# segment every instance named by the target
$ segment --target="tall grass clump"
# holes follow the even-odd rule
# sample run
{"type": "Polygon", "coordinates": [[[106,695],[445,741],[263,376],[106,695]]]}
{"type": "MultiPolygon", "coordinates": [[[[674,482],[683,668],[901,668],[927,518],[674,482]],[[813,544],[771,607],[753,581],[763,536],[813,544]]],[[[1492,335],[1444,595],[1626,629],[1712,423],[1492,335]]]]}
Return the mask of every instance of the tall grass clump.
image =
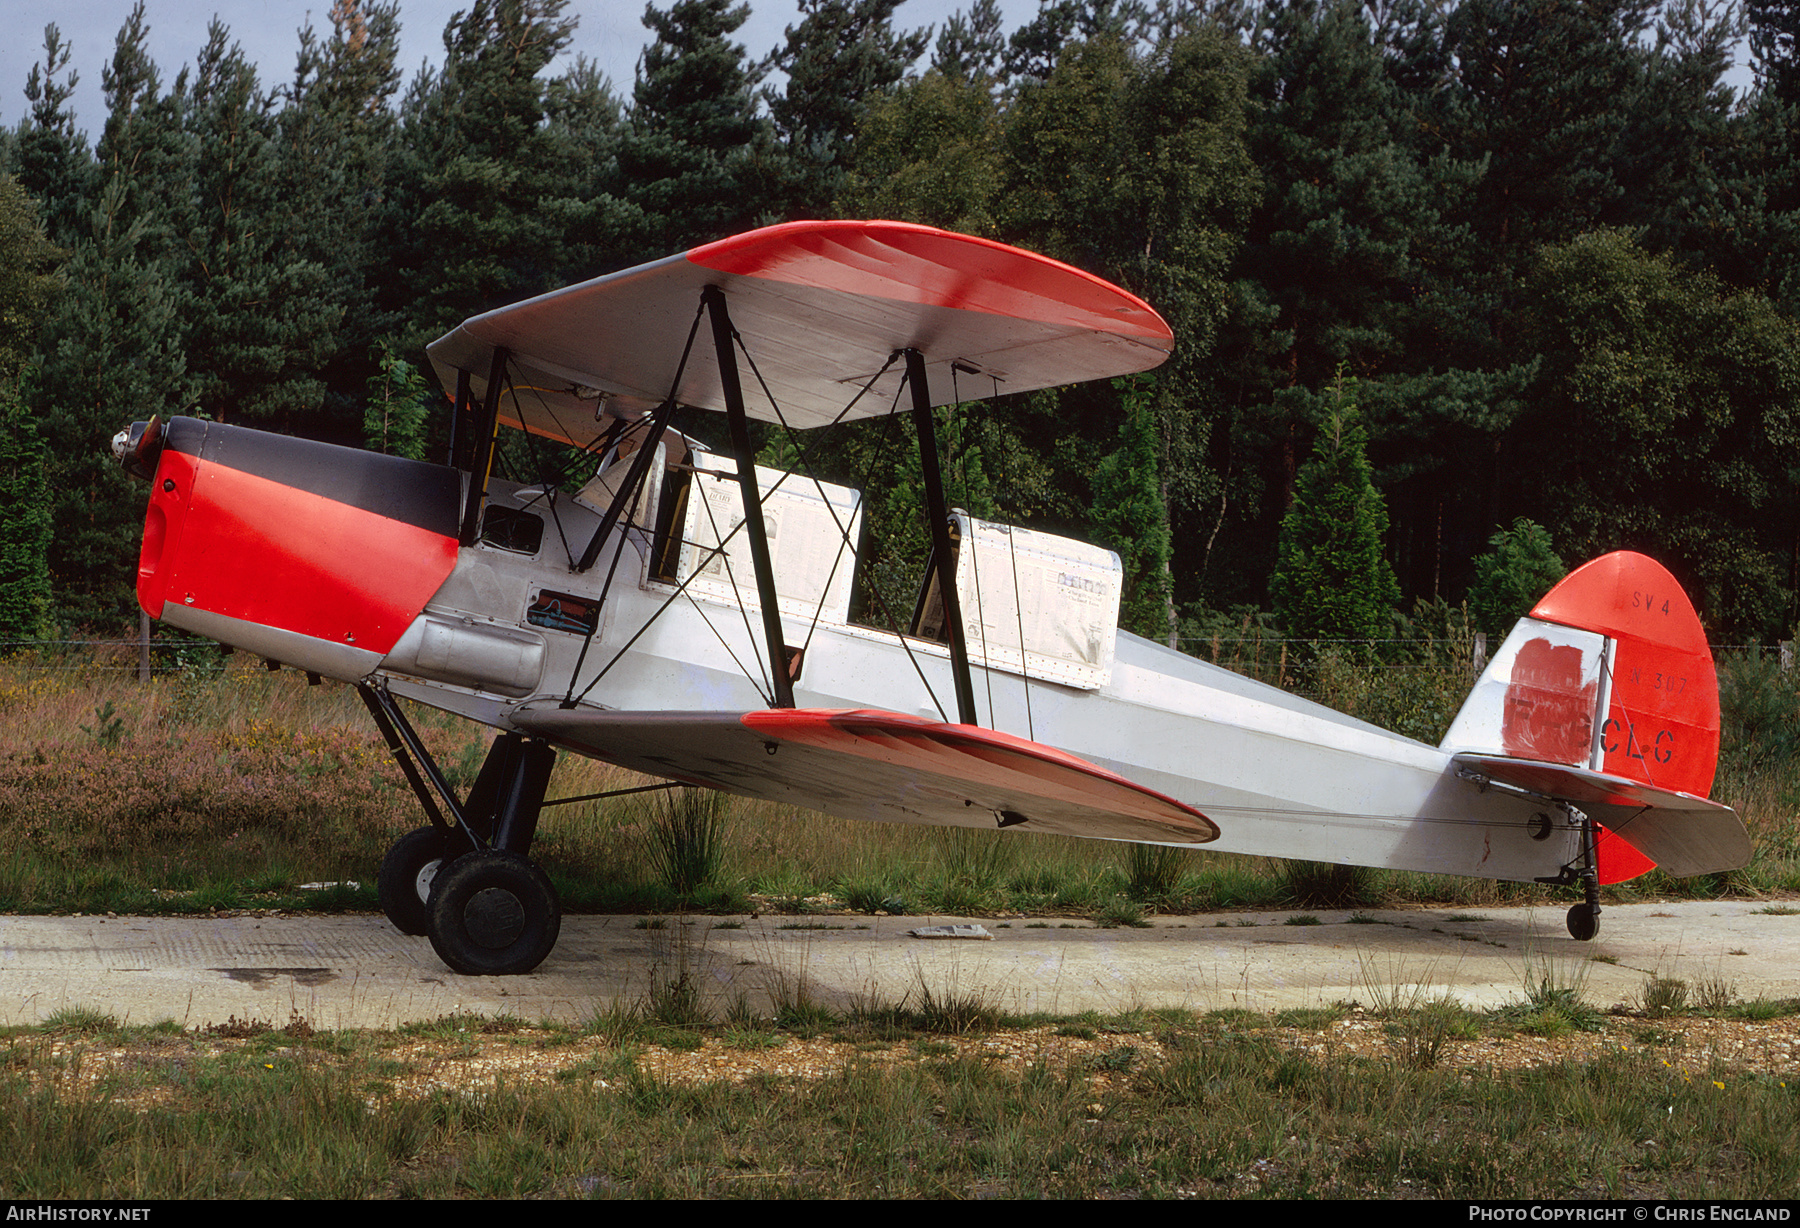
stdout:
{"type": "Polygon", "coordinates": [[[1155,906],[1165,905],[1175,899],[1179,893],[1189,863],[1188,850],[1174,846],[1131,844],[1126,846],[1123,859],[1127,894],[1132,900],[1155,906]]]}
{"type": "Polygon", "coordinates": [[[1019,857],[1021,843],[1018,836],[996,831],[960,828],[937,828],[931,831],[941,875],[938,887],[938,906],[948,913],[971,913],[991,910],[997,903],[1001,889],[1019,857]]]}
{"type": "Polygon", "coordinates": [[[1285,894],[1291,903],[1302,907],[1343,908],[1369,906],[1382,902],[1381,872],[1370,867],[1299,860],[1275,861],[1276,872],[1285,894]]]}
{"type": "Polygon", "coordinates": [[[730,807],[729,796],[713,790],[688,788],[672,796],[665,794],[658,797],[656,814],[649,831],[651,860],[664,885],[677,896],[688,897],[711,883],[721,864],[726,844],[730,807]]]}

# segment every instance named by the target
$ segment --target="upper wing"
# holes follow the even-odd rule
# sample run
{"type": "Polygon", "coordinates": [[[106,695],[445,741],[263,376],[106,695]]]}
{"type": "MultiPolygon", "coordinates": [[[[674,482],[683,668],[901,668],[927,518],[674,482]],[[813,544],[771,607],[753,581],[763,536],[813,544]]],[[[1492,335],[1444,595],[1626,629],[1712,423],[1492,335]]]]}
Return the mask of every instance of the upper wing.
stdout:
{"type": "Polygon", "coordinates": [[[778,709],[745,713],[599,711],[527,704],[510,716],[515,726],[598,758],[653,775],[854,818],[973,827],[1022,826],[1023,830],[1122,840],[1198,844],[1216,839],[1219,829],[1200,812],[1063,751],[996,731],[885,712],[778,709]]]}
{"type": "MultiPolygon", "coordinates": [[[[443,387],[454,388],[458,371],[469,373],[475,398],[482,398],[495,346],[511,350],[511,382],[502,402],[502,420],[566,442],[585,444],[603,429],[597,415],[601,394],[634,408],[649,408],[669,397],[698,408],[724,408],[715,358],[705,328],[682,363],[703,287],[722,287],[734,325],[775,405],[745,373],[749,416],[808,427],[833,421],[899,349],[916,348],[924,354],[933,405],[1128,374],[1158,366],[1173,349],[1172,331],[1149,305],[1115,285],[1054,260],[994,242],[907,223],[875,221],[807,221],[765,228],[473,317],[428,347],[443,387]]],[[[887,412],[899,383],[897,363],[844,415],[853,419],[887,412]]]]}

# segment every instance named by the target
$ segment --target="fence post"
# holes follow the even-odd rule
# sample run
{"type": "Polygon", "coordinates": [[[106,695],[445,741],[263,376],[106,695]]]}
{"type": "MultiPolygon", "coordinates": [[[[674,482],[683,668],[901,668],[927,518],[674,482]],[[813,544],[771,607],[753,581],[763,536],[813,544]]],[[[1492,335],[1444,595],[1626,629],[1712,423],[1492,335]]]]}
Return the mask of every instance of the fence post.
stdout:
{"type": "Polygon", "coordinates": [[[1474,636],[1472,652],[1472,663],[1474,671],[1478,676],[1485,670],[1487,659],[1487,638],[1484,632],[1477,631],[1474,636]]]}
{"type": "Polygon", "coordinates": [[[139,613],[139,645],[138,680],[141,684],[149,681],[151,677],[150,646],[150,617],[140,606],[139,613]]]}
{"type": "Polygon", "coordinates": [[[1779,641],[1778,647],[1780,668],[1783,672],[1792,671],[1794,660],[1794,642],[1790,640],[1779,641]]]}

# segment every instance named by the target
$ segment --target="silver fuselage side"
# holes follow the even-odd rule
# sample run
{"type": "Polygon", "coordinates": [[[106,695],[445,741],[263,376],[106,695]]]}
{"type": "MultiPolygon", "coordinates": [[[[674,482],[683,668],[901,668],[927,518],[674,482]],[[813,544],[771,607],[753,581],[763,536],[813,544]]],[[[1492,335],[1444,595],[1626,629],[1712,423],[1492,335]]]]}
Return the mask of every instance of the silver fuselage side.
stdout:
{"type": "MultiPolygon", "coordinates": [[[[1105,684],[1086,689],[976,666],[973,677],[978,723],[1068,751],[1201,810],[1221,828],[1219,851],[1521,881],[1550,876],[1578,854],[1577,835],[1550,806],[1478,787],[1456,776],[1449,754],[1129,634],[1119,633],[1105,684]]],[[[721,591],[697,594],[653,577],[652,535],[638,528],[616,533],[586,573],[570,568],[565,540],[578,552],[600,520],[596,511],[564,498],[534,555],[482,543],[462,550],[455,570],[412,630],[377,672],[394,693],[504,729],[519,707],[573,698],[583,705],[616,710],[751,711],[768,705],[760,616],[721,591]],[[547,593],[597,599],[614,572],[593,636],[526,619],[547,593]],[[494,680],[483,684],[457,665],[464,650],[493,663],[494,680]]],[[[783,609],[784,639],[806,648],[795,703],[812,709],[872,708],[954,721],[950,649],[939,643],[783,609]]],[[[496,505],[540,506],[503,482],[493,484],[496,505]]]]}

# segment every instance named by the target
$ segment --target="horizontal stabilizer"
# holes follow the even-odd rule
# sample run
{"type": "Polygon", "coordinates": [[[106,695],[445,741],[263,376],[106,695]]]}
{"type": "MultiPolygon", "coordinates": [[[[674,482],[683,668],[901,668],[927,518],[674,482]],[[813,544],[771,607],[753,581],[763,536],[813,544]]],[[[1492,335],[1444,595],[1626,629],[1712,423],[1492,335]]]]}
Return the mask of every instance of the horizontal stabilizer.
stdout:
{"type": "Polygon", "coordinates": [[[1679,877],[1737,869],[1749,863],[1753,849],[1743,822],[1731,808],[1701,797],[1579,767],[1491,755],[1457,754],[1452,759],[1459,766],[1494,781],[1572,803],[1603,824],[1602,844],[1612,837],[1623,841],[1673,876],[1679,877]]]}
{"type": "Polygon", "coordinates": [[[635,771],[766,800],[806,807],[848,818],[987,828],[1001,826],[1080,837],[1200,845],[1218,837],[1218,827],[1196,810],[1065,752],[996,731],[871,710],[773,710],[744,713],[602,711],[528,705],[511,715],[516,727],[635,771]]]}

